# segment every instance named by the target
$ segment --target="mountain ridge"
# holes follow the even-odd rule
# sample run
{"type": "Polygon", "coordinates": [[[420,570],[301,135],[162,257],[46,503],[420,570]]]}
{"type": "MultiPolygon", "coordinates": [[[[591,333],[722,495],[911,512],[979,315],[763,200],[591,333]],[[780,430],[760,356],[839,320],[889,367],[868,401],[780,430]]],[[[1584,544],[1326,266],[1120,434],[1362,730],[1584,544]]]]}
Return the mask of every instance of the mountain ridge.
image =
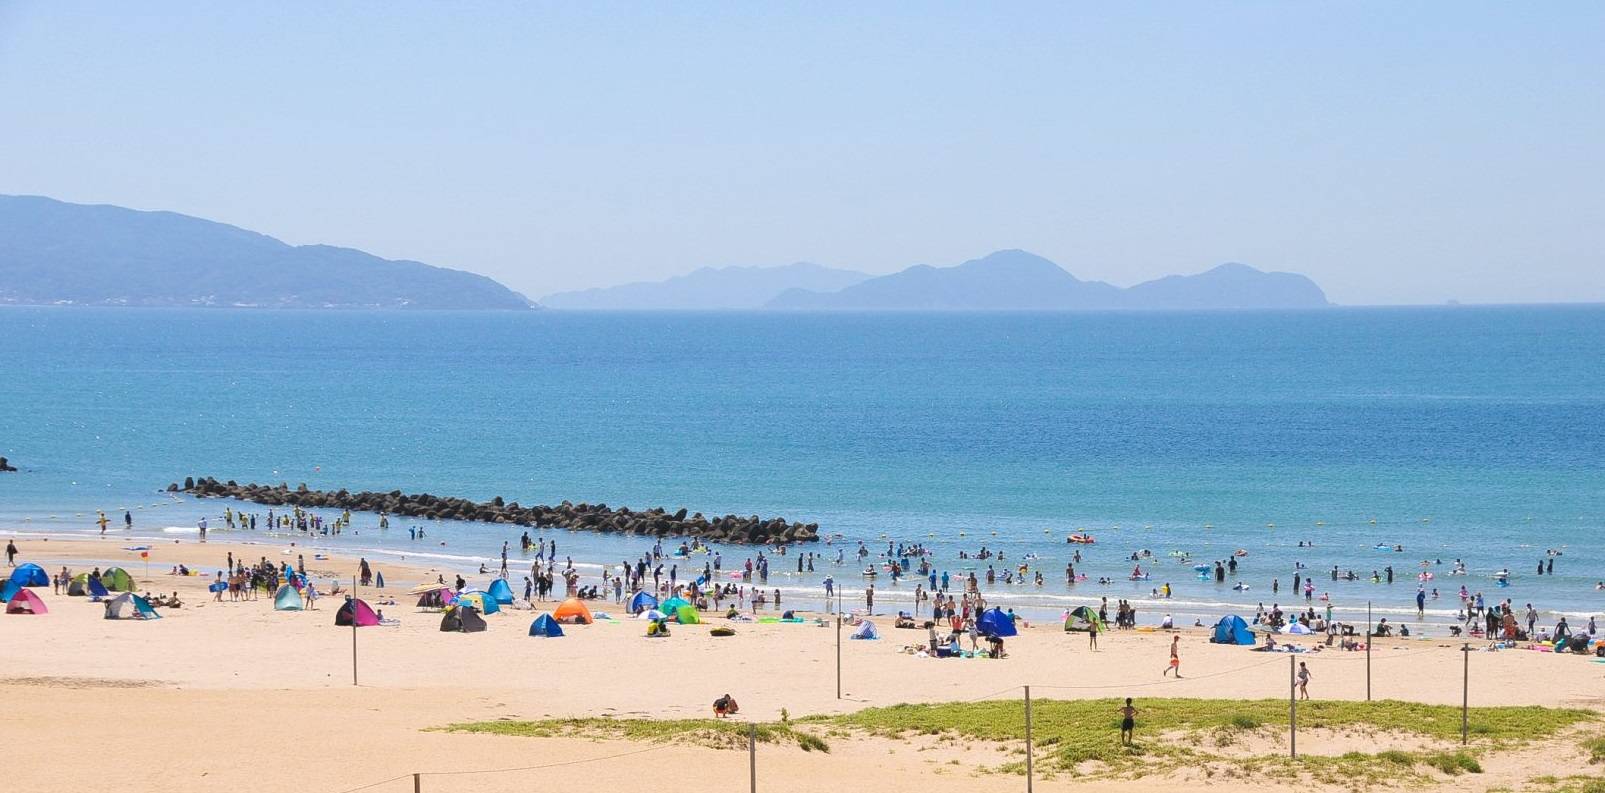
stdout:
{"type": "Polygon", "coordinates": [[[612,286],[554,293],[541,298],[540,303],[547,308],[577,310],[736,310],[757,309],[777,294],[789,288],[808,288],[834,291],[871,278],[868,274],[806,262],[771,267],[751,266],[702,267],[685,274],[656,281],[641,281],[612,286]]]}
{"type": "Polygon", "coordinates": [[[1048,259],[1017,249],[1007,249],[945,268],[917,265],[832,292],[791,289],[776,295],[765,308],[793,310],[1214,310],[1326,307],[1330,304],[1321,288],[1303,274],[1262,271],[1242,263],[1228,262],[1199,274],[1167,276],[1123,288],[1099,281],[1083,281],[1048,259]]]}
{"type": "Polygon", "coordinates": [[[107,204],[73,204],[46,197],[0,195],[0,305],[219,306],[273,308],[362,308],[496,310],[528,310],[532,306],[524,296],[485,276],[404,259],[388,260],[353,248],[320,244],[292,246],[266,234],[223,223],[164,210],[138,210],[107,204]]]}

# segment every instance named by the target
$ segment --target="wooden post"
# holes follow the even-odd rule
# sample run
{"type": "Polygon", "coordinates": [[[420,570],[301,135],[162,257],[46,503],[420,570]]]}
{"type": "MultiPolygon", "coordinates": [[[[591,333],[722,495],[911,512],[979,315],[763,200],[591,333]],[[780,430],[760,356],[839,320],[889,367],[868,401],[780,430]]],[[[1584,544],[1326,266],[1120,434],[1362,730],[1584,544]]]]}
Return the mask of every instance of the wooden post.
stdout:
{"type": "Polygon", "coordinates": [[[1368,600],[1367,609],[1366,656],[1365,655],[1366,666],[1366,701],[1372,701],[1371,657],[1371,646],[1373,641],[1372,612],[1372,603],[1368,600]]]}
{"type": "Polygon", "coordinates": [[[413,781],[414,793],[421,793],[421,773],[413,773],[413,781]]]}
{"type": "Polygon", "coordinates": [[[842,623],[842,618],[839,609],[836,618],[836,697],[838,700],[842,699],[842,661],[841,657],[842,641],[841,635],[842,623]]]}
{"type": "Polygon", "coordinates": [[[1024,689],[1025,729],[1025,762],[1027,782],[1027,793],[1032,793],[1034,784],[1033,773],[1033,734],[1032,709],[1029,684],[1024,689]]]}
{"type": "Polygon", "coordinates": [[[1469,738],[1469,658],[1470,654],[1469,643],[1465,643],[1462,648],[1463,658],[1463,689],[1462,712],[1462,744],[1467,745],[1469,738]]]}
{"type": "Polygon", "coordinates": [[[358,685],[358,664],[357,633],[358,623],[355,609],[357,585],[357,578],[354,574],[352,593],[346,598],[351,607],[352,637],[353,685],[358,685]]]}
{"type": "Polygon", "coordinates": [[[749,724],[749,765],[750,787],[751,793],[756,793],[757,789],[756,784],[756,724],[749,724]]]}
{"type": "Polygon", "coordinates": [[[1296,726],[1297,680],[1296,667],[1297,663],[1296,656],[1290,655],[1289,659],[1290,665],[1290,686],[1289,693],[1290,715],[1290,757],[1297,758],[1296,745],[1296,726]]]}

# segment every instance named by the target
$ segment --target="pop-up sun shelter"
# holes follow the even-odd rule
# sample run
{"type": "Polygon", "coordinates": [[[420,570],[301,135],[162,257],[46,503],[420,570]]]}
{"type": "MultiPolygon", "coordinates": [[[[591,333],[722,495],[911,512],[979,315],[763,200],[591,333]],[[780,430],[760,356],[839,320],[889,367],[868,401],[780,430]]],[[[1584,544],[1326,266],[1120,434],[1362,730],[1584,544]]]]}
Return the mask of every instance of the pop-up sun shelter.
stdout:
{"type": "Polygon", "coordinates": [[[456,596],[450,588],[443,586],[436,586],[435,588],[425,591],[421,594],[416,604],[418,608],[427,609],[443,609],[455,602],[456,596]]]}
{"type": "Polygon", "coordinates": [[[10,575],[9,580],[16,583],[17,587],[41,587],[50,585],[50,577],[43,568],[36,564],[30,563],[25,563],[16,567],[10,575]]]}
{"type": "Polygon", "coordinates": [[[1099,617],[1097,612],[1088,606],[1079,606],[1069,612],[1063,625],[1066,632],[1090,632],[1095,625],[1098,631],[1102,632],[1106,630],[1106,626],[1099,617]]]}
{"type": "Polygon", "coordinates": [[[283,584],[277,590],[274,597],[274,610],[301,610],[305,607],[301,594],[291,584],[283,584]]]}
{"type": "Polygon", "coordinates": [[[680,624],[697,624],[701,622],[700,617],[694,606],[687,604],[679,607],[675,613],[675,619],[680,624]]]}
{"type": "Polygon", "coordinates": [[[1254,645],[1255,639],[1247,624],[1241,617],[1234,615],[1227,615],[1220,619],[1215,626],[1210,641],[1219,644],[1254,645]]]}
{"type": "Polygon", "coordinates": [[[458,596],[458,603],[470,605],[477,609],[483,614],[492,614],[499,613],[501,609],[495,598],[484,591],[465,591],[458,596]]]}
{"type": "Polygon", "coordinates": [[[338,609],[335,616],[335,625],[340,626],[374,626],[379,624],[379,620],[375,612],[364,600],[352,598],[345,601],[338,609]]]}
{"type": "Polygon", "coordinates": [[[866,620],[850,635],[849,639],[862,640],[872,640],[879,639],[880,635],[878,629],[872,621],[866,620]]]}
{"type": "Polygon", "coordinates": [[[119,567],[112,567],[103,572],[101,576],[101,581],[108,590],[122,592],[132,592],[135,588],[134,578],[125,570],[119,567]]]}
{"type": "Polygon", "coordinates": [[[977,621],[977,628],[980,634],[987,636],[1008,637],[1017,636],[1017,628],[1014,620],[1008,613],[997,607],[993,607],[982,612],[977,621]]]}
{"type": "Polygon", "coordinates": [[[494,599],[496,603],[504,605],[513,603],[515,599],[512,589],[505,578],[496,578],[491,582],[486,591],[489,596],[494,599]]]}
{"type": "Polygon", "coordinates": [[[681,606],[689,605],[689,601],[677,596],[668,598],[658,605],[658,608],[666,614],[675,615],[681,606]]]}
{"type": "Polygon", "coordinates": [[[632,614],[636,614],[658,607],[658,599],[652,595],[644,591],[638,591],[631,598],[628,605],[628,613],[632,614]]]}
{"type": "Polygon", "coordinates": [[[123,593],[106,602],[104,615],[105,619],[138,619],[149,620],[160,619],[159,615],[146,599],[140,596],[129,593],[123,593]]]}
{"type": "Polygon", "coordinates": [[[529,636],[546,637],[562,637],[564,633],[560,625],[551,615],[541,614],[532,622],[529,632],[529,636]]]}
{"type": "Polygon", "coordinates": [[[77,597],[88,596],[95,599],[105,598],[109,593],[105,586],[97,579],[91,579],[88,573],[80,573],[69,581],[67,595],[77,597]]]}
{"type": "Polygon", "coordinates": [[[41,599],[32,590],[25,588],[19,588],[16,592],[6,603],[5,610],[6,614],[31,614],[38,615],[47,613],[48,611],[41,599]]]}
{"type": "Polygon", "coordinates": [[[562,602],[552,614],[553,618],[560,622],[576,624],[591,624],[595,621],[591,612],[584,602],[577,598],[571,597],[562,602]]]}
{"type": "Polygon", "coordinates": [[[447,609],[442,618],[440,628],[441,632],[481,632],[487,630],[487,625],[477,609],[471,605],[460,604],[447,609]]]}

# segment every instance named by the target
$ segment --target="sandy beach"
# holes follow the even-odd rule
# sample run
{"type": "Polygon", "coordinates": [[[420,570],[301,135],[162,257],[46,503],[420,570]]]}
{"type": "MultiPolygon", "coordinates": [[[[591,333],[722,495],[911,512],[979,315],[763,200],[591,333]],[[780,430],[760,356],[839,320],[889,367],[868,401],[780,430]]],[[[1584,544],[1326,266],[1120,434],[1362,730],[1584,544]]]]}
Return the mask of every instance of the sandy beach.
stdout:
{"type": "MultiPolygon", "coordinates": [[[[475,634],[442,633],[437,613],[414,609],[407,587],[464,571],[389,565],[386,590],[362,589],[361,596],[397,623],[357,630],[358,685],[352,685],[352,630],[333,625],[338,598],[325,598],[314,611],[274,612],[269,599],[213,603],[206,576],[169,576],[173,564],[215,570],[229,552],[249,560],[284,558],[285,546],[184,541],[156,547],[148,576],[137,553],[110,537],[102,541],[26,539],[19,558],[55,570],[118,563],[135,575],[139,592],[179,592],[185,607],[163,610],[159,621],[108,621],[97,604],[39,589],[49,615],[4,617],[0,655],[0,720],[12,749],[11,778],[21,787],[92,784],[114,770],[128,790],[208,789],[243,784],[271,768],[314,790],[344,790],[402,774],[528,766],[652,749],[636,755],[540,770],[542,782],[630,784],[645,774],[673,789],[718,780],[746,783],[745,753],[690,746],[657,746],[573,738],[522,738],[425,731],[454,722],[569,717],[707,718],[713,698],[729,692],[742,703],[742,719],[768,720],[907,703],[1017,698],[1027,684],[1038,698],[1167,697],[1253,699],[1287,696],[1288,658],[1208,643],[1204,631],[1183,631],[1183,680],[1162,678],[1170,634],[1135,631],[1105,633],[1096,652],[1057,625],[1031,625],[1008,644],[1008,659],[955,661],[918,658],[898,650],[923,640],[924,631],[884,628],[881,641],[841,641],[842,699],[836,699],[836,631],[833,625],[738,623],[736,637],[712,638],[707,625],[678,627],[667,641],[646,641],[641,624],[610,603],[592,603],[616,618],[570,629],[561,640],[528,637],[531,612],[512,609],[488,617],[489,631],[475,634]],[[119,737],[155,751],[161,762],[141,762],[102,747],[119,737]]],[[[927,762],[916,744],[866,737],[840,742],[828,756],[765,746],[762,761],[765,790],[817,789],[810,777],[827,764],[832,774],[852,774],[874,788],[923,789],[1016,789],[1019,781],[1006,776],[919,772],[927,762]]],[[[1474,654],[1469,696],[1475,705],[1535,705],[1598,708],[1605,702],[1598,666],[1580,658],[1516,650],[1474,654]]],[[[1381,640],[1371,658],[1373,697],[1459,705],[1462,680],[1458,642],[1381,640]]],[[[1329,650],[1304,656],[1314,674],[1312,693],[1319,699],[1364,699],[1365,654],[1329,650]]],[[[510,772],[497,777],[432,777],[426,790],[513,790],[528,786],[510,772]]],[[[357,562],[338,557],[308,562],[314,571],[348,575],[357,562]]]]}

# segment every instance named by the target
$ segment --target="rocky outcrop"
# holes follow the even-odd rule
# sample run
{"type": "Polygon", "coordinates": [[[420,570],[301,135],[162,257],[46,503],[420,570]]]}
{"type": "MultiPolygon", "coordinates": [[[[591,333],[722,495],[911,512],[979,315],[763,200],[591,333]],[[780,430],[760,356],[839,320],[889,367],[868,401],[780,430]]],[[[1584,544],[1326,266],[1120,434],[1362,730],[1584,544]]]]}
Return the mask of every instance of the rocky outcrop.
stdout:
{"type": "Polygon", "coordinates": [[[485,502],[427,494],[405,494],[398,490],[383,493],[310,490],[304,483],[293,489],[286,485],[243,484],[206,477],[187,477],[181,485],[176,482],[167,486],[167,492],[183,492],[198,497],[232,498],[266,505],[350,510],[438,520],[461,520],[651,536],[685,536],[736,544],[775,544],[817,541],[818,523],[792,523],[783,518],[728,515],[710,518],[681,508],[671,513],[661,507],[640,511],[600,504],[562,502],[555,506],[523,506],[497,497],[485,502]]]}
{"type": "Polygon", "coordinates": [[[0,472],[16,472],[18,469],[10,465],[6,457],[0,457],[0,472]]]}

